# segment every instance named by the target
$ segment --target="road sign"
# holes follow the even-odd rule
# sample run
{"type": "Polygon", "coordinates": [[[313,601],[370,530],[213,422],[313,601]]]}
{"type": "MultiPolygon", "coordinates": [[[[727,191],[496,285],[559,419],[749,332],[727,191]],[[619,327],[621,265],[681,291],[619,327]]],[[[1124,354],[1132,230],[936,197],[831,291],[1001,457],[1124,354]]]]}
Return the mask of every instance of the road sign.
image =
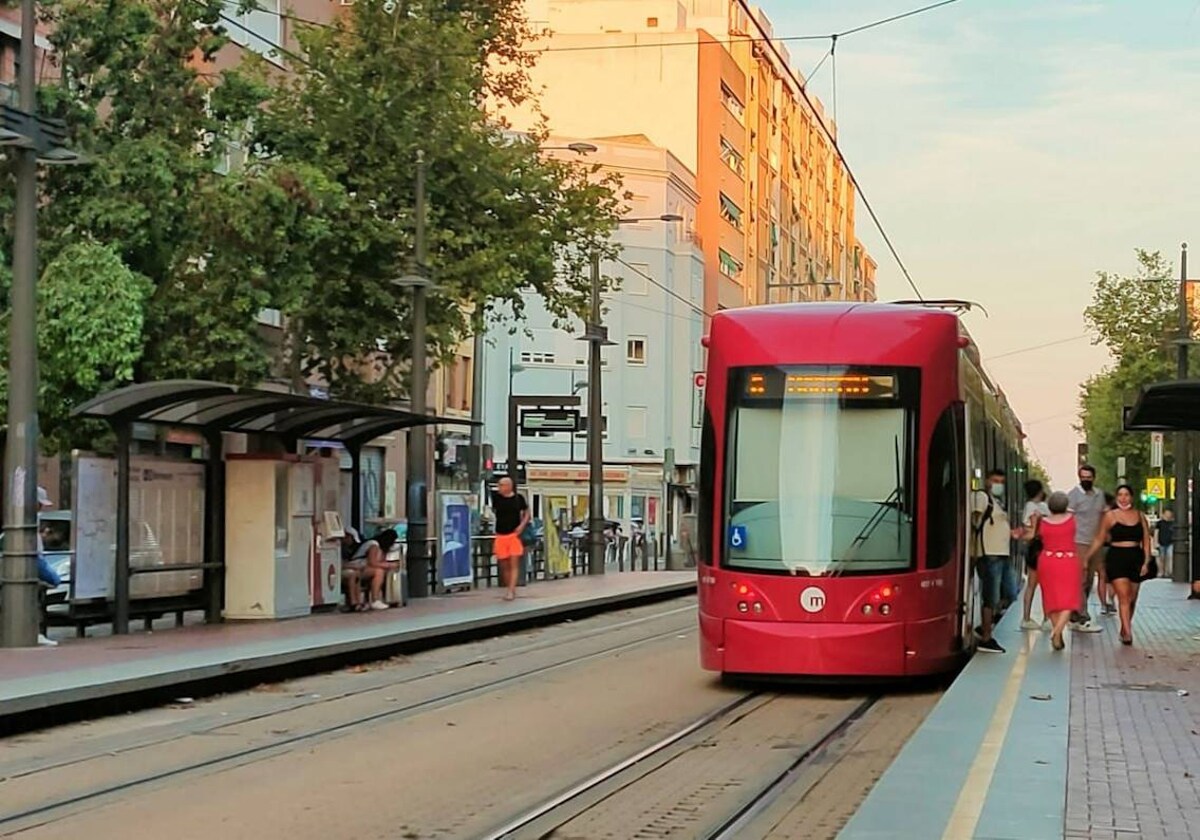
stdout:
{"type": "Polygon", "coordinates": [[[740,550],[746,548],[748,540],[748,530],[746,525],[731,525],[729,529],[729,547],[740,550]]]}
{"type": "Polygon", "coordinates": [[[706,384],[706,374],[703,372],[695,372],[693,378],[694,386],[698,389],[703,389],[706,384]]]}
{"type": "Polygon", "coordinates": [[[580,411],[574,409],[537,409],[522,411],[520,417],[520,428],[523,433],[552,432],[576,432],[579,428],[580,411]]]}
{"type": "Polygon", "coordinates": [[[1160,469],[1163,467],[1164,441],[1164,435],[1161,433],[1151,433],[1151,468],[1160,469]]]}
{"type": "Polygon", "coordinates": [[[1146,480],[1145,494],[1149,496],[1153,496],[1160,500],[1167,497],[1167,480],[1163,477],[1151,477],[1146,480]]]}
{"type": "Polygon", "coordinates": [[[693,381],[694,387],[692,397],[692,427],[698,429],[702,427],[703,417],[704,390],[706,383],[706,374],[703,372],[695,372],[693,375],[693,381]]]}

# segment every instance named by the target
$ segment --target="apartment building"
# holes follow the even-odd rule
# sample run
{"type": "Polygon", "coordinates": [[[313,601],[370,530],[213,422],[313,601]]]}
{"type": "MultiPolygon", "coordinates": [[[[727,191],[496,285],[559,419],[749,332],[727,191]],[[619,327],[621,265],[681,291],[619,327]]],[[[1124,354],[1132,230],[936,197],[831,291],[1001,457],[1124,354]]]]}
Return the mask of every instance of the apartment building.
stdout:
{"type": "MultiPolygon", "coordinates": [[[[559,148],[581,140],[598,148],[586,160],[619,177],[631,197],[624,217],[648,221],[620,225],[614,237],[622,252],[616,261],[603,263],[602,272],[619,284],[602,299],[611,346],[602,351],[602,381],[606,516],[625,522],[640,518],[652,533],[666,533],[666,505],[673,505],[676,524],[685,501],[675,488],[694,483],[699,457],[699,419],[696,374],[702,367],[704,262],[694,232],[699,198],[694,176],[679,158],[640,135],[611,138],[551,138],[546,145],[559,148]],[[682,221],[659,222],[663,214],[682,217],[682,221]]],[[[589,473],[587,461],[588,344],[582,340],[582,323],[574,329],[557,329],[537,296],[529,294],[524,323],[498,322],[490,327],[484,364],[484,440],[493,444],[498,461],[508,462],[508,395],[547,397],[580,396],[585,428],[575,433],[526,431],[518,437],[518,459],[527,463],[529,495],[536,514],[551,519],[567,511],[573,520],[586,517],[589,473]]]]}
{"type": "MultiPolygon", "coordinates": [[[[541,108],[554,132],[576,136],[643,135],[674,154],[695,174],[700,203],[694,235],[705,256],[705,310],[788,301],[875,298],[875,264],[856,235],[854,189],[830,139],[837,127],[813,94],[804,95],[803,82],[785,47],[777,42],[766,14],[742,0],[526,0],[526,10],[538,39],[532,47],[543,50],[533,74],[541,108]]],[[[531,106],[509,115],[517,128],[532,126],[539,114],[531,106]]]]}

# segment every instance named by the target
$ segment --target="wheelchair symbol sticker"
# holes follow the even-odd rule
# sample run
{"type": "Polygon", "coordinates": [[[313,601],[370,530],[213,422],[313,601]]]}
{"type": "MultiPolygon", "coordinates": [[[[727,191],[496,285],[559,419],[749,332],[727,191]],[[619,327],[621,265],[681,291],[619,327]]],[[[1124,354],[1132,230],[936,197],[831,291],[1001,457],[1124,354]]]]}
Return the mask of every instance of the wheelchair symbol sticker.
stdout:
{"type": "Polygon", "coordinates": [[[748,540],[748,535],[747,526],[743,525],[732,525],[729,529],[728,541],[731,548],[740,550],[746,548],[748,540]]]}

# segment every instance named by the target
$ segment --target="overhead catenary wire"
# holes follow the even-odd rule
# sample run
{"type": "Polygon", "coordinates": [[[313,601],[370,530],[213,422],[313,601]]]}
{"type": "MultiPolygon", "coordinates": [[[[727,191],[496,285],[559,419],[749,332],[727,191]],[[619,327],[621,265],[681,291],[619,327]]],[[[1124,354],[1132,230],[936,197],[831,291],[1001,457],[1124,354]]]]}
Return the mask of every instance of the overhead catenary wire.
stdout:
{"type": "Polygon", "coordinates": [[[1054,347],[1087,339],[1091,336],[1087,333],[1042,343],[997,354],[986,358],[985,361],[990,362],[1054,347]]]}
{"type": "Polygon", "coordinates": [[[713,315],[660,282],[636,266],[626,261],[622,257],[617,257],[615,261],[619,263],[636,274],[687,306],[699,315],[707,317],[711,317],[713,315]]]}

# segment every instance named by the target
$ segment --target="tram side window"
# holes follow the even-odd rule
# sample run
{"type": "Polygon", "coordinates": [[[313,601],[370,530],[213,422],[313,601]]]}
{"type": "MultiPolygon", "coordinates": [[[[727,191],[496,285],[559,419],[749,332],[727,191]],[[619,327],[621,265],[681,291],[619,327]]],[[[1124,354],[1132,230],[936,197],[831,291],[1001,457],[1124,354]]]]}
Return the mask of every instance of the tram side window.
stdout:
{"type": "Polygon", "coordinates": [[[942,415],[933,432],[929,451],[926,567],[930,569],[941,568],[953,561],[959,550],[959,530],[963,506],[962,469],[959,444],[959,408],[951,405],[942,415]]]}
{"type": "Polygon", "coordinates": [[[696,539],[700,562],[710,565],[713,561],[712,540],[714,504],[716,449],[716,435],[711,412],[705,408],[702,424],[699,475],[697,523],[697,535],[696,539]]]}

